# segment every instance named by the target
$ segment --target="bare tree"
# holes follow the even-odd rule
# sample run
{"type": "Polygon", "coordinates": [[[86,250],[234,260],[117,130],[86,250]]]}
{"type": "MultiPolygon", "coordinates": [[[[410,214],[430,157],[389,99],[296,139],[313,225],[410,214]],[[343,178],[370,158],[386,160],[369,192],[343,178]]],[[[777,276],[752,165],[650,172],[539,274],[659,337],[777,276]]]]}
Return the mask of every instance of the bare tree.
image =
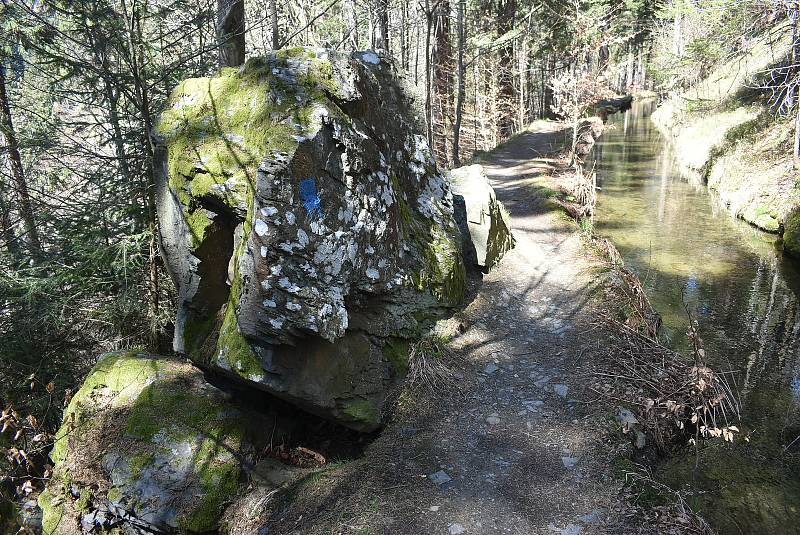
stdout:
{"type": "MultiPolygon", "coordinates": [[[[271,33],[272,43],[272,48],[276,50],[280,48],[280,38],[278,22],[278,18],[277,5],[276,0],[270,0],[271,33]]],[[[244,52],[241,53],[244,55],[244,52]]]]}
{"type": "Polygon", "coordinates": [[[457,69],[456,73],[457,79],[456,99],[453,130],[452,157],[453,165],[456,167],[460,166],[460,135],[465,95],[465,68],[464,59],[465,37],[465,0],[458,0],[457,11],[457,69]]]}
{"type": "Polygon", "coordinates": [[[433,150],[444,165],[448,158],[447,146],[449,139],[449,124],[452,120],[453,110],[453,54],[450,30],[450,0],[442,0],[437,7],[435,21],[434,77],[435,111],[433,119],[436,132],[434,138],[433,150]]]}
{"type": "Polygon", "coordinates": [[[356,5],[355,0],[345,0],[343,7],[343,14],[345,29],[345,34],[344,41],[349,43],[349,47],[354,50],[358,50],[358,25],[356,15],[356,5]]]}
{"type": "MultiPolygon", "coordinates": [[[[217,0],[217,38],[219,59],[218,63],[220,67],[235,67],[243,64],[245,59],[245,11],[244,0],[217,0]]],[[[273,45],[275,42],[275,34],[273,34],[273,45]]]]}
{"type": "Polygon", "coordinates": [[[30,252],[33,258],[39,257],[41,253],[41,246],[31,201],[21,159],[16,133],[14,129],[10,106],[8,97],[5,65],[0,60],[0,128],[8,154],[11,176],[13,182],[17,200],[19,204],[19,212],[24,223],[30,252]]]}
{"type": "Polygon", "coordinates": [[[377,50],[389,50],[389,26],[387,6],[387,0],[373,0],[372,13],[373,24],[372,47],[377,50]]]}
{"type": "MultiPolygon", "coordinates": [[[[510,42],[505,42],[500,47],[498,51],[499,70],[498,89],[498,100],[499,116],[497,124],[498,137],[501,141],[507,139],[513,132],[514,106],[515,98],[514,77],[512,72],[513,58],[513,49],[510,42]]],[[[516,0],[498,0],[497,5],[496,22],[497,34],[500,39],[514,29],[516,6],[516,0]]]]}

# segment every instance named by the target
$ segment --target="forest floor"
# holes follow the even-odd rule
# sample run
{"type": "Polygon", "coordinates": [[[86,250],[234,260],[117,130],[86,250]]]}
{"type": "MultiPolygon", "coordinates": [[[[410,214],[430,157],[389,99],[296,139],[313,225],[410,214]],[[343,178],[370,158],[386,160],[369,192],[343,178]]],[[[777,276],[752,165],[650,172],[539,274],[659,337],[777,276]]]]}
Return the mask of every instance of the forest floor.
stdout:
{"type": "Polygon", "coordinates": [[[642,533],[643,515],[627,501],[616,461],[627,445],[614,419],[615,405],[600,401],[591,389],[604,344],[594,325],[606,306],[607,264],[595,254],[577,224],[547,198],[560,162],[549,157],[563,148],[564,126],[541,121],[481,160],[498,195],[511,214],[516,246],[491,273],[471,277],[471,301],[455,318],[463,330],[449,341],[448,360],[460,369],[454,384],[438,391],[418,389],[401,397],[399,407],[390,424],[358,460],[333,465],[302,478],[252,518],[239,518],[236,523],[265,526],[265,533],[298,534],[541,534],[642,533]]]}

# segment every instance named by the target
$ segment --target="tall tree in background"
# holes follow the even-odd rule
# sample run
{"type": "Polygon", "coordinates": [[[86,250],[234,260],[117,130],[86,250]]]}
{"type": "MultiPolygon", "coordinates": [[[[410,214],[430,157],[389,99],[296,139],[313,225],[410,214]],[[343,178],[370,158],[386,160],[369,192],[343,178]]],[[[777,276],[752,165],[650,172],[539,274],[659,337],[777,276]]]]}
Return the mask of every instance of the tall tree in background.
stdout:
{"type": "Polygon", "coordinates": [[[465,25],[465,20],[466,0],[458,0],[457,9],[457,27],[456,31],[457,43],[456,98],[453,127],[453,132],[452,153],[451,157],[454,167],[460,166],[460,148],[461,128],[465,95],[465,67],[464,58],[466,38],[465,25]]]}
{"type": "MultiPolygon", "coordinates": [[[[38,230],[20,154],[16,133],[14,127],[7,90],[6,69],[3,57],[0,54],[0,129],[8,155],[11,176],[22,220],[24,221],[29,252],[33,258],[38,258],[41,254],[41,245],[38,234],[38,230]]],[[[8,238],[12,238],[10,234],[6,234],[8,238]]]]}
{"type": "Polygon", "coordinates": [[[343,7],[343,22],[345,34],[342,41],[348,44],[348,47],[354,50],[358,48],[358,38],[359,34],[355,0],[344,0],[343,7]]]}
{"type": "MultiPolygon", "coordinates": [[[[219,46],[218,59],[219,67],[234,67],[242,65],[245,60],[245,9],[244,0],[217,0],[217,41],[219,46]]],[[[273,46],[275,46],[277,32],[273,33],[273,46]]]]}
{"type": "Polygon", "coordinates": [[[449,0],[441,0],[435,9],[434,41],[435,45],[433,56],[434,70],[434,82],[435,108],[432,115],[432,120],[435,126],[434,144],[433,149],[440,162],[445,163],[450,159],[447,147],[450,138],[449,133],[453,118],[453,53],[451,37],[450,19],[451,13],[449,0]]]}
{"type": "Polygon", "coordinates": [[[372,0],[372,48],[376,50],[389,50],[389,23],[387,5],[387,0],[372,0]]]}
{"type": "MultiPolygon", "coordinates": [[[[277,0],[270,0],[269,5],[270,10],[271,28],[271,34],[272,48],[276,50],[280,47],[280,37],[279,30],[278,17],[277,0]]],[[[244,48],[244,43],[242,43],[242,47],[244,48]]],[[[244,55],[244,51],[242,51],[242,55],[244,55]]]]}
{"type": "Polygon", "coordinates": [[[510,40],[506,40],[506,36],[514,29],[516,10],[516,0],[497,0],[496,23],[498,38],[501,42],[498,52],[498,107],[499,117],[497,123],[497,131],[500,141],[507,139],[513,133],[514,123],[514,108],[516,91],[514,86],[513,63],[513,48],[510,40]]]}

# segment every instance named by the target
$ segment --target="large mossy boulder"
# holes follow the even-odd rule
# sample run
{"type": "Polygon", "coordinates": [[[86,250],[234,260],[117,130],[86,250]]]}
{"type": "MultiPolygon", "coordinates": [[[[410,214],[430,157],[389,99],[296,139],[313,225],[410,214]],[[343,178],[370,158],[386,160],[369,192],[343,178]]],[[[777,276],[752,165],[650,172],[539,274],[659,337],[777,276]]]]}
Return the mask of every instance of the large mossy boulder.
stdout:
{"type": "Polygon", "coordinates": [[[179,294],[174,349],[204,367],[221,371],[358,430],[372,430],[380,425],[386,398],[406,368],[406,344],[463,296],[464,274],[449,186],[436,166],[416,118],[417,112],[388,61],[371,52],[344,55],[298,47],[248,61],[241,69],[223,69],[216,77],[185,80],[175,90],[155,129],[157,189],[162,251],[179,294]]]}
{"type": "Polygon", "coordinates": [[[251,455],[246,430],[254,422],[234,406],[226,394],[206,382],[201,371],[188,362],[132,353],[107,355],[99,361],[68,405],[51,454],[55,469],[46,489],[39,497],[44,533],[66,535],[90,532],[109,532],[118,527],[121,533],[152,533],[170,532],[203,533],[216,530],[225,506],[239,491],[243,462],[251,455]]]}
{"type": "Polygon", "coordinates": [[[465,259],[488,271],[498,264],[505,254],[514,247],[515,241],[511,231],[510,218],[506,209],[497,198],[482,166],[478,164],[452,169],[449,174],[456,208],[455,213],[463,238],[463,248],[465,259]]]}

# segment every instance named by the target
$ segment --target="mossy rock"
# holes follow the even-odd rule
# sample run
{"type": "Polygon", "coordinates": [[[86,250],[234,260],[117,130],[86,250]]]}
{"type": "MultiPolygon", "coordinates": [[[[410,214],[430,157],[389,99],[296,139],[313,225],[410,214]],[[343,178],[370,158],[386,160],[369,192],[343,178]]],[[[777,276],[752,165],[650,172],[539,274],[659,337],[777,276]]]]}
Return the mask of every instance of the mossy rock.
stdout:
{"type": "Polygon", "coordinates": [[[754,206],[749,206],[741,215],[742,219],[763,230],[773,233],[778,233],[780,230],[780,220],[779,215],[769,208],[759,205],[754,206]]]}
{"type": "Polygon", "coordinates": [[[158,530],[203,533],[215,530],[227,503],[237,495],[246,445],[246,418],[224,393],[205,381],[202,372],[187,362],[141,354],[107,354],[98,362],[68,406],[51,455],[55,465],[54,475],[39,498],[46,533],[66,534],[79,533],[88,529],[111,531],[111,527],[122,528],[132,519],[158,530]]]}
{"type": "Polygon", "coordinates": [[[496,196],[481,165],[476,164],[451,170],[449,176],[455,197],[463,206],[456,209],[456,217],[461,231],[463,248],[471,253],[467,254],[477,266],[487,271],[495,267],[506,253],[514,247],[515,240],[511,232],[510,215],[496,196]]]}
{"type": "Polygon", "coordinates": [[[416,316],[434,320],[460,304],[464,293],[465,273],[449,184],[438,170],[423,133],[418,106],[401,85],[392,63],[371,52],[344,54],[312,48],[290,48],[252,59],[239,69],[223,69],[214,77],[185,80],[174,90],[154,130],[156,182],[163,257],[179,290],[174,349],[196,362],[357,429],[370,430],[380,423],[346,407],[348,400],[367,400],[379,415],[388,394],[401,378],[401,368],[382,351],[389,336],[404,337],[423,330],[416,316]],[[340,345],[354,350],[343,360],[340,345]]]}
{"type": "Polygon", "coordinates": [[[783,236],[784,250],[789,254],[797,258],[800,258],[800,208],[795,208],[785,219],[783,236]]]}

